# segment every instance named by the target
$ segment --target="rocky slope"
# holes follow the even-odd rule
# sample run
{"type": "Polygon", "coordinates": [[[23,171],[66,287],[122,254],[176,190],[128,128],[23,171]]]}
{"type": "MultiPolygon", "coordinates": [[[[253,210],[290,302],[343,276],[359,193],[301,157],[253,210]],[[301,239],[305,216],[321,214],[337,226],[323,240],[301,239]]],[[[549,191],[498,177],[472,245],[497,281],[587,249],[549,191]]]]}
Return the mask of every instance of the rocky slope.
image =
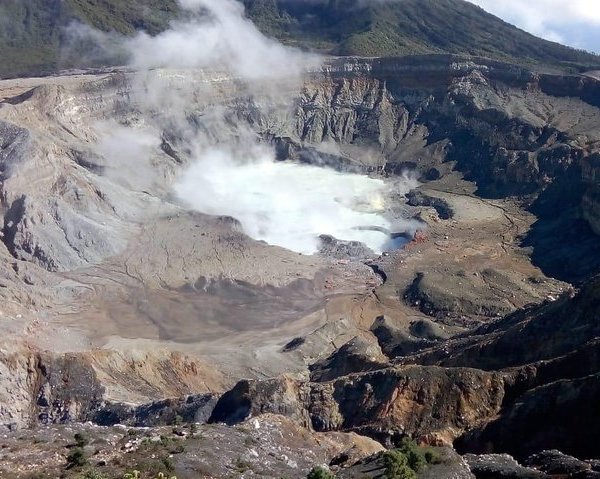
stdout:
{"type": "MultiPolygon", "coordinates": [[[[418,234],[408,231],[405,246],[380,256],[334,248],[318,256],[301,255],[248,238],[237,220],[194,213],[171,196],[172,181],[191,158],[188,146],[171,124],[160,132],[161,141],[144,146],[144,161],[134,163],[135,153],[102,146],[107,122],[142,139],[151,117],[133,93],[140,74],[129,71],[0,82],[0,158],[2,211],[1,324],[3,335],[0,353],[0,422],[9,429],[88,420],[105,425],[157,426],[177,420],[233,424],[268,413],[289,418],[312,441],[316,434],[332,431],[365,435],[391,446],[406,434],[429,444],[459,447],[462,452],[509,452],[522,458],[551,447],[588,458],[597,456],[595,427],[585,431],[577,412],[590,424],[596,399],[598,282],[590,280],[600,267],[596,200],[600,111],[600,83],[593,76],[542,74],[490,60],[436,55],[386,59],[336,58],[310,74],[301,85],[290,83],[282,96],[265,91],[245,96],[235,81],[198,71],[190,78],[188,126],[217,143],[236,141],[240,123],[263,143],[274,146],[281,161],[325,162],[330,167],[380,175],[391,188],[387,209],[399,219],[415,217],[424,225],[418,234]],[[423,184],[407,199],[394,189],[403,172],[411,169],[423,184]],[[207,116],[216,103],[228,121],[214,127],[207,116]],[[587,283],[577,293],[561,280],[587,283]]],[[[181,72],[158,71],[150,74],[175,83],[186,76],[181,72]]]]}
{"type": "MultiPolygon", "coordinates": [[[[545,449],[559,449],[581,457],[596,457],[597,429],[591,422],[593,414],[589,408],[596,402],[596,384],[599,365],[597,361],[597,299],[600,289],[597,280],[573,298],[566,296],[558,301],[519,312],[445,341],[416,355],[404,355],[390,359],[403,365],[372,364],[370,373],[360,371],[373,357],[367,350],[355,371],[340,371],[340,377],[310,382],[294,381],[287,378],[262,382],[242,382],[218,400],[210,421],[232,423],[265,411],[289,416],[315,430],[339,430],[360,432],[390,444],[406,435],[434,444],[457,444],[462,451],[509,453],[521,457],[545,449]]],[[[337,353],[343,363],[348,351],[342,347],[337,353]]]]}
{"type": "Polygon", "coordinates": [[[530,203],[539,220],[523,239],[525,245],[533,248],[532,257],[551,275],[576,282],[597,271],[597,243],[595,233],[595,160],[598,141],[598,110],[600,90],[596,79],[586,76],[570,76],[533,73],[525,69],[481,59],[473,61],[458,57],[430,56],[369,61],[345,59],[329,67],[331,78],[315,90],[309,87],[300,106],[301,123],[295,132],[304,144],[335,140],[347,156],[352,156],[351,146],[369,147],[382,153],[371,159],[369,167],[394,174],[408,168],[416,168],[425,180],[428,173],[436,176],[453,168],[458,169],[478,185],[477,195],[495,198],[516,195],[530,203]],[[574,252],[570,246],[576,236],[579,247],[574,252]],[[556,210],[564,212],[556,217],[556,210]]]}

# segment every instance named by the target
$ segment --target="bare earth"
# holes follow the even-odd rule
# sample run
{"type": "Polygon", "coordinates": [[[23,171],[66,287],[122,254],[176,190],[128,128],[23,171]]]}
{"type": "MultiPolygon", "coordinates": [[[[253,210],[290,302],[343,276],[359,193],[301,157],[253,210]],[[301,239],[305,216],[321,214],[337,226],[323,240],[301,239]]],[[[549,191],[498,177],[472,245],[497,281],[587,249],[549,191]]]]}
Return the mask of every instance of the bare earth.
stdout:
{"type": "MultiPolygon", "coordinates": [[[[561,291],[566,285],[545,278],[519,246],[519,237],[532,225],[533,217],[509,201],[484,201],[473,196],[474,186],[455,175],[421,186],[422,193],[445,200],[455,212],[454,218],[443,221],[432,207],[406,207],[403,198],[389,199],[387,209],[405,217],[418,216],[428,225],[406,248],[366,260],[337,260],[299,254],[249,239],[235,220],[208,216],[187,210],[171,200],[169,186],[181,167],[163,151],[154,151],[146,175],[135,165],[114,164],[113,158],[100,158],[91,151],[99,136],[97,122],[117,117],[120,122],[139,120],[132,111],[115,112],[114,105],[120,94],[112,75],[106,74],[0,81],[0,120],[17,127],[11,135],[23,141],[14,145],[2,192],[6,205],[16,205],[25,196],[25,212],[15,232],[15,252],[1,244],[2,307],[0,313],[1,354],[5,360],[34,350],[87,355],[106,388],[105,399],[135,403],[157,398],[135,392],[131,378],[142,378],[152,385],[152,394],[173,395],[174,391],[201,392],[222,390],[243,377],[270,377],[287,371],[306,375],[306,363],[325,357],[356,335],[376,344],[371,328],[377,317],[384,316],[402,331],[418,320],[435,321],[449,333],[490,318],[484,313],[501,303],[501,311],[515,309],[561,291]],[[482,315],[461,315],[461,304],[434,319],[404,297],[420,272],[428,283],[459,302],[475,287],[489,296],[491,305],[482,305],[482,315]],[[181,373],[177,384],[160,376],[158,366],[165,361],[181,373]],[[294,338],[303,338],[303,348],[284,353],[284,346],[294,338]],[[196,366],[193,380],[184,375],[184,364],[196,366]],[[366,264],[377,265],[386,275],[385,281],[366,264]],[[132,364],[144,364],[144,370],[132,373],[132,364]],[[185,359],[173,359],[180,352],[185,359]]],[[[22,392],[22,402],[14,401],[0,413],[7,421],[25,421],[27,379],[24,361],[4,368],[3,373],[15,379],[1,382],[0,399],[22,392]]]]}

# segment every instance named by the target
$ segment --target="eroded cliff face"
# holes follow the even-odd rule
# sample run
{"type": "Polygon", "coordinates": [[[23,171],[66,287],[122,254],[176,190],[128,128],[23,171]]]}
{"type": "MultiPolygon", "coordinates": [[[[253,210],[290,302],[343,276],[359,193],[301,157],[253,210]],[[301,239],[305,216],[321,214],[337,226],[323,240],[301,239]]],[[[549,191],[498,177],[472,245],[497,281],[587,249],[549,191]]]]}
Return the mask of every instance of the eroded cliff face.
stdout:
{"type": "Polygon", "coordinates": [[[306,383],[289,378],[275,379],[263,382],[245,381],[239,383],[219,399],[209,421],[233,424],[249,417],[268,412],[291,417],[311,429],[318,431],[353,431],[376,438],[390,444],[407,435],[426,442],[449,445],[455,438],[494,417],[500,409],[504,393],[502,376],[498,374],[466,369],[421,368],[415,365],[399,368],[387,368],[374,372],[349,375],[329,382],[319,383],[306,383]]]}
{"type": "MultiPolygon", "coordinates": [[[[189,419],[234,422],[267,412],[284,415],[315,431],[356,431],[390,443],[405,434],[433,443],[450,444],[461,436],[471,450],[484,441],[496,450],[506,450],[512,426],[523,418],[520,398],[533,408],[557,387],[552,382],[577,380],[575,404],[584,397],[581,376],[598,373],[596,361],[551,362],[574,353],[577,347],[593,348],[594,318],[576,317],[577,337],[568,334],[571,298],[500,319],[487,329],[479,323],[545,297],[559,284],[543,277],[527,260],[527,253],[551,276],[572,280],[584,279],[600,270],[598,168],[600,133],[600,83],[592,77],[542,74],[487,60],[434,56],[382,60],[334,59],[300,85],[289,83],[276,95],[265,90],[243,95],[234,79],[199,72],[191,76],[185,126],[215,142],[235,141],[240,123],[262,141],[275,146],[279,160],[296,160],[393,178],[410,169],[424,182],[439,180],[430,196],[414,195],[415,215],[432,222],[430,249],[456,268],[451,273],[426,262],[421,247],[425,234],[408,243],[414,274],[406,284],[397,279],[405,261],[366,264],[303,256],[250,239],[234,219],[189,212],[171,200],[171,184],[190,158],[190,147],[174,125],[165,124],[158,143],[149,148],[150,169],[127,163],[134,155],[98,154],[103,122],[113,122],[143,132],[146,110],[133,93],[137,73],[118,72],[3,86],[0,113],[0,182],[4,223],[0,253],[5,339],[21,345],[2,349],[2,424],[13,427],[44,423],[92,420],[100,423],[165,424],[179,414],[189,419]],[[465,240],[495,235],[503,222],[502,240],[483,238],[480,251],[453,250],[449,236],[462,227],[465,240]],[[459,170],[478,188],[466,193],[442,182],[459,170]],[[526,207],[538,217],[532,227],[528,216],[516,224],[510,212],[526,207]],[[217,105],[226,121],[215,125],[208,114],[217,105]],[[245,374],[276,379],[242,382],[225,392],[245,374]],[[470,257],[488,257],[498,263],[499,272],[470,257]],[[213,366],[233,359],[237,362],[225,370],[213,366]],[[198,351],[209,353],[212,363],[197,359],[198,351]],[[437,297],[430,307],[422,302],[425,294],[437,297]],[[551,328],[555,317],[564,321],[565,328],[551,328]],[[195,393],[193,398],[152,401],[195,393]],[[440,278],[460,285],[450,289],[440,278]],[[532,250],[518,249],[522,239],[532,250]],[[466,288],[471,296],[456,298],[466,288]]],[[[175,83],[188,80],[180,71],[155,73],[175,83]]],[[[531,449],[543,444],[533,437],[531,449]]]]}
{"type": "Polygon", "coordinates": [[[362,369],[373,358],[365,349],[361,363],[354,358],[355,372],[344,370],[338,378],[308,381],[285,377],[263,381],[243,381],[219,398],[209,421],[233,424],[266,412],[287,416],[316,431],[354,431],[392,445],[406,435],[428,444],[457,446],[461,452],[492,453],[510,453],[522,459],[544,449],[558,449],[582,458],[598,456],[596,417],[591,410],[598,397],[597,378],[600,367],[600,350],[597,331],[599,284],[597,280],[573,297],[566,295],[560,300],[529,308],[431,346],[416,354],[400,354],[387,363],[371,364],[372,370],[365,373],[362,369]]]}
{"type": "MultiPolygon", "coordinates": [[[[175,397],[197,394],[200,399],[193,404],[198,409],[198,402],[204,397],[209,404],[214,391],[220,391],[228,385],[228,380],[208,365],[197,359],[166,351],[147,353],[141,351],[123,352],[105,350],[58,355],[51,352],[22,347],[1,353],[0,365],[2,377],[0,395],[2,402],[1,415],[4,426],[13,429],[42,424],[59,424],[94,420],[99,423],[113,423],[116,416],[120,422],[160,424],[160,421],[152,417],[152,411],[137,410],[131,405],[149,403],[166,396],[175,397]]],[[[168,424],[174,420],[175,413],[165,415],[168,403],[159,408],[164,416],[162,423],[168,424]]],[[[184,406],[175,404],[172,408],[180,413],[184,406]]]]}
{"type": "Polygon", "coordinates": [[[340,163],[392,175],[408,170],[417,170],[423,180],[438,178],[456,168],[477,184],[479,195],[490,198],[519,197],[529,204],[540,220],[524,238],[524,244],[533,248],[533,260],[548,274],[569,281],[581,281],[598,271],[597,212],[597,153],[599,141],[600,83],[591,76],[568,76],[532,72],[518,67],[485,60],[469,60],[443,56],[401,59],[357,60],[340,59],[329,67],[325,77],[305,85],[297,110],[296,141],[314,148],[336,142],[340,163]],[[580,247],[576,253],[563,246],[577,240],[580,247]]]}
{"type": "MultiPolygon", "coordinates": [[[[357,60],[341,59],[324,68],[326,74],[305,85],[298,107],[296,133],[300,140],[310,143],[333,141],[342,145],[373,145],[381,153],[386,170],[393,174],[405,161],[424,173],[432,166],[440,167],[441,163],[452,162],[477,182],[483,194],[503,196],[538,192],[570,168],[591,168],[590,157],[598,141],[597,116],[600,100],[600,84],[592,77],[533,73],[525,69],[482,59],[469,60],[447,56],[417,57],[405,59],[357,60]]],[[[589,174],[581,174],[581,182],[588,183],[589,174]]]]}
{"type": "Polygon", "coordinates": [[[598,186],[600,181],[599,171],[600,165],[600,156],[597,152],[588,157],[587,161],[583,164],[582,171],[583,180],[586,187],[582,199],[582,215],[596,234],[600,234],[600,191],[598,186]]]}
{"type": "MultiPolygon", "coordinates": [[[[302,85],[283,85],[283,93],[265,92],[239,97],[235,80],[203,74],[192,80],[189,122],[214,141],[226,141],[236,134],[231,128],[217,128],[204,115],[218,102],[226,110],[223,117],[246,124],[266,141],[275,144],[279,158],[324,163],[339,168],[395,174],[415,169],[423,179],[440,177],[455,167],[477,183],[480,195],[496,197],[519,196],[534,200],[541,220],[557,220],[547,211],[562,210],[562,229],[573,228],[579,218],[597,232],[596,151],[599,139],[600,83],[594,77],[542,74],[487,60],[466,60],[448,55],[376,60],[334,59],[302,85]],[[219,85],[207,90],[206,83],[219,85]]],[[[116,168],[97,157],[84,143],[98,138],[92,122],[114,120],[131,125],[144,120],[130,88],[136,77],[119,73],[89,82],[39,87],[3,100],[2,152],[4,177],[2,195],[6,209],[5,242],[14,257],[37,263],[49,270],[65,270],[96,263],[124,249],[126,222],[142,220],[147,199],[139,193],[146,190],[164,196],[186,153],[177,131],[165,125],[163,148],[154,154],[155,171],[127,189],[92,179],[89,174],[116,168]],[[27,192],[28,186],[22,183],[25,177],[48,194],[43,199],[27,192]],[[74,146],[68,136],[75,136],[79,145],[74,146]],[[11,173],[19,163],[19,174],[11,173]]],[[[533,232],[529,242],[539,249],[540,262],[549,247],[533,232]]],[[[565,279],[580,279],[575,271],[559,271],[565,279]]],[[[172,73],[174,88],[181,80],[181,73],[172,73]]],[[[594,272],[596,262],[585,273],[594,272]]],[[[168,71],[158,75],[169,78],[168,71]]]]}

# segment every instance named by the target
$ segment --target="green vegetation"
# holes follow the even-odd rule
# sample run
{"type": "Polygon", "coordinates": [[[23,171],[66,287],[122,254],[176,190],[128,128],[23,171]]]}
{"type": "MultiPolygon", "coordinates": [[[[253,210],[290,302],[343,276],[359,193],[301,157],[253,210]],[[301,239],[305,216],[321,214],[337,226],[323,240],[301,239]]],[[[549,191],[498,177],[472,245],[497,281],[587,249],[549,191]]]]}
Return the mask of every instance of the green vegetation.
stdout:
{"type": "Polygon", "coordinates": [[[82,448],[89,444],[89,438],[83,433],[79,432],[74,435],[75,442],[77,447],[82,448]]]}
{"type": "Polygon", "coordinates": [[[83,474],[82,479],[109,479],[107,476],[95,470],[90,469],[83,474]]]}
{"type": "Polygon", "coordinates": [[[411,440],[405,439],[397,449],[386,451],[382,457],[385,471],[384,476],[387,479],[415,479],[418,472],[422,471],[428,464],[434,463],[438,460],[432,451],[418,446],[411,440]]]}
{"type": "MultiPolygon", "coordinates": [[[[117,478],[119,479],[177,479],[177,477],[168,475],[162,472],[158,472],[157,474],[152,473],[152,474],[145,475],[138,470],[133,470],[125,473],[122,477],[117,478]]],[[[81,479],[110,479],[106,475],[94,470],[87,470],[81,477],[81,479]]]]}
{"type": "Polygon", "coordinates": [[[252,464],[249,462],[244,460],[240,457],[235,461],[234,466],[237,472],[241,474],[242,474],[247,471],[252,470],[252,464]]]}
{"type": "Polygon", "coordinates": [[[334,479],[335,477],[332,473],[325,469],[321,467],[316,467],[311,470],[307,476],[307,479],[334,479]]]}
{"type": "Polygon", "coordinates": [[[183,423],[183,418],[181,415],[177,414],[174,417],[173,421],[173,425],[178,426],[182,425],[183,423]]]}
{"type": "Polygon", "coordinates": [[[392,450],[390,451],[386,451],[383,455],[383,460],[385,471],[384,477],[387,479],[416,479],[416,471],[409,466],[408,459],[406,455],[397,450],[392,450]]]}
{"type": "Polygon", "coordinates": [[[169,476],[162,472],[160,472],[156,475],[144,476],[141,472],[137,470],[133,470],[124,474],[123,479],[177,479],[177,476],[169,476]]]}
{"type": "Polygon", "coordinates": [[[69,42],[66,27],[74,21],[105,31],[112,31],[127,35],[139,30],[145,30],[152,34],[165,29],[170,19],[177,15],[176,0],[3,0],[0,4],[0,77],[11,77],[32,74],[41,74],[53,72],[60,68],[96,66],[111,61],[105,57],[91,54],[89,45],[79,45],[70,51],[63,47],[68,43],[81,43],[81,38],[76,42],[69,42]],[[82,56],[83,51],[91,55],[82,56]]]}
{"type": "MultiPolygon", "coordinates": [[[[359,4],[356,0],[341,0],[326,2],[284,2],[272,0],[244,0],[248,15],[263,32],[288,44],[345,55],[382,56],[439,53],[450,53],[483,56],[518,63],[533,63],[577,67],[600,64],[597,56],[534,37],[488,14],[474,5],[458,0],[400,0],[396,2],[375,2],[359,4]]],[[[74,20],[104,31],[112,31],[127,35],[141,29],[154,34],[166,28],[169,20],[177,15],[176,0],[64,0],[5,0],[0,8],[0,75],[17,75],[35,72],[49,72],[61,67],[72,66],[70,60],[61,49],[67,39],[63,29],[74,20]]]]}
{"type": "Polygon", "coordinates": [[[410,468],[416,472],[420,472],[427,464],[428,462],[423,450],[412,441],[408,439],[404,439],[401,444],[397,451],[406,456],[408,465],[410,468]]]}
{"type": "Polygon", "coordinates": [[[76,447],[71,451],[67,457],[67,470],[75,467],[84,467],[87,463],[87,459],[84,451],[81,447],[76,447]]]}
{"type": "Polygon", "coordinates": [[[433,464],[437,463],[439,459],[433,451],[428,450],[424,452],[424,457],[425,459],[428,464],[433,464]]]}
{"type": "MultiPolygon", "coordinates": [[[[292,2],[281,0],[241,0],[245,4],[248,17],[266,34],[287,44],[334,54],[368,56],[392,56],[445,53],[480,56],[531,66],[540,64],[574,71],[600,66],[600,57],[535,37],[510,25],[463,0],[398,0],[394,2],[364,2],[360,0],[328,0],[304,2],[292,2]]],[[[81,41],[73,42],[64,27],[76,21],[104,31],[130,35],[142,29],[153,35],[164,30],[172,19],[178,16],[177,0],[3,0],[0,4],[0,77],[49,73],[61,68],[98,66],[123,62],[123,57],[116,54],[107,55],[105,51],[96,51],[94,45],[81,41]]]]}
{"type": "Polygon", "coordinates": [[[249,17],[266,33],[284,42],[311,48],[321,48],[337,54],[367,56],[392,56],[447,53],[480,56],[516,63],[534,64],[538,63],[566,67],[600,65],[600,57],[537,38],[487,13],[478,7],[461,0],[398,0],[394,2],[360,2],[356,0],[342,0],[299,2],[287,2],[271,0],[244,0],[249,17]]]}
{"type": "MultiPolygon", "coordinates": [[[[526,65],[543,64],[563,69],[578,70],[600,66],[600,57],[537,38],[502,21],[470,3],[460,0],[398,0],[394,2],[366,2],[359,0],[315,0],[308,2],[293,2],[281,0],[241,0],[245,4],[248,16],[264,33],[290,45],[341,55],[388,56],[447,53],[480,56],[526,65]]],[[[77,42],[71,41],[65,27],[75,20],[103,31],[129,35],[143,29],[153,35],[164,30],[172,19],[178,16],[177,0],[3,0],[0,4],[0,77],[50,73],[60,68],[97,66],[124,62],[118,53],[109,56],[79,38],[77,42]]]]}

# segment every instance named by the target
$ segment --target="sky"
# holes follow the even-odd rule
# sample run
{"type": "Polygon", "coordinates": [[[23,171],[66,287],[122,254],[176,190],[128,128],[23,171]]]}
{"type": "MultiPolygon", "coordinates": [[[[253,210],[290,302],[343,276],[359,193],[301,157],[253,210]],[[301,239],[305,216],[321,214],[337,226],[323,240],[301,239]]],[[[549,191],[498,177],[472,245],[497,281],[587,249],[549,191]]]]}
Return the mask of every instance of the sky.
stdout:
{"type": "Polygon", "coordinates": [[[537,36],[589,51],[600,53],[600,0],[467,0],[472,3],[477,4],[489,12],[537,36]]]}

